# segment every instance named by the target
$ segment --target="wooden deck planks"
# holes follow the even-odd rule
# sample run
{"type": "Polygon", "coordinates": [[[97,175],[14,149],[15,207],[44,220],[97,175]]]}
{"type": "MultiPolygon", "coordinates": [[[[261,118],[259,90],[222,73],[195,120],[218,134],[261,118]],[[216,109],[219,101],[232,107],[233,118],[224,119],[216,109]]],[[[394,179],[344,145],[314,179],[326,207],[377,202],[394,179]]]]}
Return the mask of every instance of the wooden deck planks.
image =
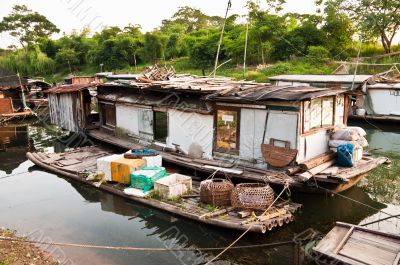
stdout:
{"type": "Polygon", "coordinates": [[[399,261],[395,261],[400,252],[400,236],[396,235],[387,234],[378,231],[372,230],[357,226],[350,225],[342,223],[338,223],[319,243],[313,250],[330,257],[337,261],[345,262],[347,264],[357,265],[359,264],[382,265],[398,265],[399,261]]]}

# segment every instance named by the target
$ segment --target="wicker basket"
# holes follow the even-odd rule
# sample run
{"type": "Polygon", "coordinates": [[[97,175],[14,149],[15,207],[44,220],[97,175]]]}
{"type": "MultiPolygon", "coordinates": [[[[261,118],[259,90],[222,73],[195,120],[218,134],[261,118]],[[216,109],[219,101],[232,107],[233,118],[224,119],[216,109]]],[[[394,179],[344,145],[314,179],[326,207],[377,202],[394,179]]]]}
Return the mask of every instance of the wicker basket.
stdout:
{"type": "Polygon", "coordinates": [[[274,192],[272,188],[268,184],[256,183],[243,183],[236,186],[232,192],[231,197],[231,202],[232,206],[236,208],[251,209],[265,209],[273,203],[274,199],[274,192]]]}
{"type": "Polygon", "coordinates": [[[234,187],[232,183],[228,178],[224,179],[220,178],[212,178],[201,182],[200,187],[200,199],[202,202],[210,204],[214,206],[229,206],[231,202],[231,193],[234,187]]]}

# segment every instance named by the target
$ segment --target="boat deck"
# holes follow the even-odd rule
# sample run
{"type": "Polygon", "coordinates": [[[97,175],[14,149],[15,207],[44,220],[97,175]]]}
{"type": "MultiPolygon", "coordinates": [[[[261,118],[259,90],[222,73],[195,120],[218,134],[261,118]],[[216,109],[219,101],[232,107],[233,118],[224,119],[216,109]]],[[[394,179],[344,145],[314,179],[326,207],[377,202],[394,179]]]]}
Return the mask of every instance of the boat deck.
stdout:
{"type": "MultiPolygon", "coordinates": [[[[335,169],[333,173],[322,173],[315,175],[310,181],[305,182],[295,175],[290,176],[283,171],[265,170],[258,169],[253,167],[249,167],[224,161],[201,159],[194,159],[186,156],[168,152],[164,152],[155,146],[148,146],[154,148],[162,154],[163,160],[183,167],[210,174],[214,172],[218,169],[220,174],[228,173],[230,177],[242,181],[263,182],[267,181],[270,185],[282,186],[288,183],[292,190],[301,192],[320,193],[324,193],[328,190],[335,192],[341,192],[351,187],[356,184],[371,170],[385,163],[388,159],[384,158],[376,158],[365,156],[351,168],[342,168],[334,166],[330,169],[335,169]]],[[[87,130],[89,136],[101,142],[126,149],[139,149],[144,147],[143,145],[136,143],[134,139],[123,139],[97,129],[87,130]]],[[[323,172],[328,172],[328,169],[323,172]]]]}
{"type": "Polygon", "coordinates": [[[324,259],[328,258],[333,262],[328,264],[339,264],[363,265],[367,264],[374,265],[378,264],[383,265],[396,265],[400,264],[400,235],[389,234],[373,230],[358,226],[338,222],[334,228],[325,236],[313,250],[320,257],[324,259]]]}
{"type": "MultiPolygon", "coordinates": [[[[101,185],[97,188],[131,200],[193,220],[208,224],[235,230],[248,230],[258,233],[264,233],[277,227],[287,224],[293,220],[293,213],[300,209],[302,205],[284,201],[280,201],[265,214],[257,211],[255,213],[263,218],[261,219],[248,215],[242,218],[238,210],[231,207],[218,209],[210,212],[210,207],[201,203],[199,197],[198,182],[194,187],[192,194],[179,200],[170,201],[153,198],[143,198],[127,195],[123,191],[127,186],[116,183],[110,182],[101,185]]],[[[28,153],[27,156],[33,163],[52,172],[81,182],[95,187],[94,183],[86,180],[86,175],[97,171],[96,166],[97,159],[112,154],[109,150],[99,147],[93,146],[80,148],[59,154],[35,153],[28,153]]]]}

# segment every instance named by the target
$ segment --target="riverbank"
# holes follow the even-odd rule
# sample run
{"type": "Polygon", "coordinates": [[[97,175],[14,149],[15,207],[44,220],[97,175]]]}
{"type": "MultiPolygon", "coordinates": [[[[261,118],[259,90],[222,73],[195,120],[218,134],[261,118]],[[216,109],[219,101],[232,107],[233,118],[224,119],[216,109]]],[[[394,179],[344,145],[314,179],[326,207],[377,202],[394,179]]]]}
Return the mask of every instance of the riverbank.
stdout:
{"type": "MultiPolygon", "coordinates": [[[[32,244],[23,242],[3,241],[0,240],[0,265],[16,265],[31,264],[38,265],[59,264],[51,255],[43,251],[34,245],[32,244]]],[[[16,236],[15,231],[0,228],[0,237],[12,238],[17,240],[21,240],[21,238],[16,236]]]]}

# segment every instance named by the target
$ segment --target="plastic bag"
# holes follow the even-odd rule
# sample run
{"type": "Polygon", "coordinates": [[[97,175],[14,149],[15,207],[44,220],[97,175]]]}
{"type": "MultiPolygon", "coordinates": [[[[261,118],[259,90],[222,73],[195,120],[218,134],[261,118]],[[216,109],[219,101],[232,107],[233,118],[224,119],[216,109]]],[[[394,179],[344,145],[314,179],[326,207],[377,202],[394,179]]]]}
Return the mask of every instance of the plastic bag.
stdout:
{"type": "Polygon", "coordinates": [[[337,151],[337,166],[342,167],[353,167],[354,165],[354,145],[352,144],[345,144],[347,145],[342,145],[338,146],[337,151]]]}

